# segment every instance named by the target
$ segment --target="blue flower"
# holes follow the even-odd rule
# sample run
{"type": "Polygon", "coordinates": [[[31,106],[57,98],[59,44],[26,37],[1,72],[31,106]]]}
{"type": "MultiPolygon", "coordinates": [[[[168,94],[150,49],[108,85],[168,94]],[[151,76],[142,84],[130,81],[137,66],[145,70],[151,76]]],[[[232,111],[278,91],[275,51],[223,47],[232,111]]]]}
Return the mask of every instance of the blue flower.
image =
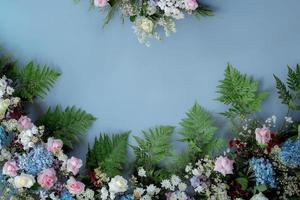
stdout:
{"type": "Polygon", "coordinates": [[[273,168],[271,164],[267,159],[261,158],[256,158],[254,157],[249,161],[250,167],[254,172],[256,180],[256,184],[259,185],[260,185],[264,184],[272,188],[274,188],[276,187],[276,183],[275,181],[273,168]]]}
{"type": "Polygon", "coordinates": [[[278,156],[279,156],[279,159],[282,163],[291,168],[295,168],[300,167],[300,139],[297,139],[297,140],[293,142],[294,141],[289,140],[285,142],[284,143],[281,148],[281,151],[278,156]]]}
{"type": "Polygon", "coordinates": [[[65,192],[62,192],[59,199],[62,200],[74,200],[70,193],[67,191],[63,191],[65,192]]]}
{"type": "Polygon", "coordinates": [[[19,168],[27,173],[35,176],[43,170],[49,168],[51,168],[53,164],[53,156],[49,151],[48,152],[44,146],[40,145],[32,149],[27,155],[23,155],[18,157],[18,164],[19,168]]]}
{"type": "Polygon", "coordinates": [[[118,199],[119,200],[133,200],[133,199],[132,195],[121,195],[123,196],[119,196],[118,199]]]}
{"type": "Polygon", "coordinates": [[[3,127],[0,126],[0,146],[6,146],[9,142],[10,141],[8,136],[3,127]]]}

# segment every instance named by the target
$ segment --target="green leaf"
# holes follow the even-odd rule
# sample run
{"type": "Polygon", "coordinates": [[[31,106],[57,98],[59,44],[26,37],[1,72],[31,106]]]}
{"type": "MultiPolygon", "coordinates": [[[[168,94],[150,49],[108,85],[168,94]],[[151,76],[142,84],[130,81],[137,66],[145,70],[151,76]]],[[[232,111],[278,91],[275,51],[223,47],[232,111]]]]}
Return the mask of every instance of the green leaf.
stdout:
{"type": "Polygon", "coordinates": [[[75,107],[68,107],[63,111],[60,106],[56,106],[56,108],[54,109],[49,108],[45,114],[38,120],[38,124],[45,125],[46,133],[50,134],[56,138],[61,139],[67,147],[72,148],[74,142],[79,140],[78,137],[87,131],[92,124],[96,119],[96,118],[84,111],[75,107]]]}
{"type": "Polygon", "coordinates": [[[274,75],[275,80],[276,82],[276,86],[279,97],[282,101],[282,103],[288,105],[289,108],[293,108],[294,106],[293,102],[293,98],[289,91],[287,89],[285,85],[278,77],[274,75]]]}
{"type": "Polygon", "coordinates": [[[113,17],[117,9],[118,8],[117,3],[113,3],[109,9],[108,13],[105,18],[103,25],[103,29],[106,25],[108,25],[111,20],[113,17]]]}
{"type": "Polygon", "coordinates": [[[136,156],[136,160],[137,166],[143,166],[146,170],[146,171],[153,168],[153,167],[161,162],[171,155],[171,137],[174,130],[174,127],[168,126],[161,126],[156,128],[155,128],[144,131],[142,131],[144,137],[143,139],[137,136],[133,136],[136,141],[138,145],[136,146],[132,146],[133,149],[136,156]]]}
{"type": "Polygon", "coordinates": [[[259,83],[257,81],[253,81],[249,76],[240,73],[237,69],[233,68],[229,63],[226,69],[224,76],[226,77],[222,80],[218,86],[218,91],[217,91],[220,95],[217,100],[225,104],[226,105],[230,106],[228,110],[223,114],[227,117],[233,118],[238,116],[242,118],[249,114],[259,111],[261,106],[262,101],[268,96],[268,92],[264,92],[258,93],[258,87],[259,83]]]}
{"type": "Polygon", "coordinates": [[[214,16],[214,12],[208,7],[203,5],[199,5],[195,11],[193,12],[196,16],[196,17],[200,18],[208,16],[214,16]]]}
{"type": "Polygon", "coordinates": [[[223,147],[223,143],[222,140],[217,139],[216,140],[214,136],[217,129],[213,124],[214,123],[210,116],[201,108],[199,104],[195,103],[193,107],[192,107],[187,114],[187,118],[183,119],[180,124],[182,126],[182,130],[180,132],[183,138],[182,141],[187,142],[190,148],[194,150],[194,152],[203,155],[212,155],[223,147]]]}
{"type": "Polygon", "coordinates": [[[266,185],[264,184],[260,185],[258,185],[254,187],[254,194],[258,191],[259,192],[263,192],[267,190],[268,189],[266,185]]]}
{"type": "Polygon", "coordinates": [[[122,174],[121,173],[127,157],[128,143],[128,139],[130,132],[124,132],[124,133],[112,135],[111,139],[107,134],[101,134],[99,138],[96,138],[93,147],[89,149],[86,161],[88,169],[92,170],[99,167],[105,173],[110,177],[122,174]]]}
{"type": "Polygon", "coordinates": [[[60,75],[60,73],[56,71],[45,66],[42,68],[38,65],[36,65],[32,62],[28,64],[23,68],[17,71],[16,77],[17,81],[17,86],[15,89],[15,95],[20,97],[28,101],[32,101],[35,97],[39,97],[43,98],[54,84],[60,75]]]}
{"type": "Polygon", "coordinates": [[[243,177],[240,177],[235,179],[237,183],[239,183],[244,191],[245,190],[248,188],[248,179],[243,177]]]}

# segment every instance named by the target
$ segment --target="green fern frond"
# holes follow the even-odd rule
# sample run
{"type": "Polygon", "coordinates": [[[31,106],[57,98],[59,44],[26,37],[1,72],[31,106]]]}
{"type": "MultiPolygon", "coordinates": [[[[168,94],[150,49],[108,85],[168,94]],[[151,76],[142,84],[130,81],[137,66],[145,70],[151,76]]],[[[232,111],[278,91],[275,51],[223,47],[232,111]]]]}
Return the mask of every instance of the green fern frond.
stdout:
{"type": "Polygon", "coordinates": [[[133,149],[136,156],[137,167],[138,166],[143,166],[146,170],[153,169],[154,166],[158,164],[169,156],[171,155],[171,137],[174,130],[174,127],[168,126],[161,126],[159,127],[147,130],[142,132],[144,137],[143,139],[137,136],[133,136],[136,141],[138,145],[136,146],[132,146],[133,149]]]}
{"type": "Polygon", "coordinates": [[[126,132],[124,133],[112,135],[111,139],[107,134],[102,134],[97,138],[95,140],[93,147],[89,149],[86,162],[88,169],[92,170],[99,167],[104,172],[110,177],[116,176],[121,174],[125,162],[127,157],[128,145],[128,139],[130,132],[126,132]]]}
{"type": "Polygon", "coordinates": [[[16,89],[16,95],[26,100],[31,101],[36,97],[40,97],[43,98],[54,84],[57,79],[60,75],[60,73],[56,71],[45,66],[42,69],[39,65],[35,66],[33,62],[31,62],[28,64],[23,68],[17,71],[16,78],[18,81],[18,85],[16,89]]]}
{"type": "MultiPolygon", "coordinates": [[[[288,107],[292,108],[294,107],[293,102],[293,98],[289,91],[288,90],[285,85],[278,77],[274,75],[275,80],[276,82],[276,86],[279,97],[282,101],[282,103],[288,105],[288,107]]],[[[293,87],[292,84],[291,87],[293,87]]]]}
{"type": "Polygon", "coordinates": [[[213,124],[214,123],[209,114],[204,111],[199,104],[195,103],[193,107],[187,113],[187,118],[183,119],[180,124],[182,126],[182,130],[179,132],[183,137],[182,141],[187,142],[189,148],[193,149],[194,152],[201,155],[207,155],[205,154],[213,155],[213,154],[217,148],[221,148],[216,144],[220,144],[214,136],[217,129],[213,124]],[[210,145],[213,144],[213,146],[210,145]]]}
{"type": "Polygon", "coordinates": [[[46,113],[42,116],[38,122],[38,124],[45,126],[47,133],[51,134],[56,138],[61,139],[68,148],[73,148],[73,142],[78,141],[78,137],[87,131],[88,129],[96,119],[96,118],[84,111],[75,107],[68,107],[63,111],[60,106],[56,106],[56,108],[54,109],[49,108],[46,113]]]}
{"type": "Polygon", "coordinates": [[[225,71],[225,76],[224,80],[220,81],[220,83],[218,87],[218,91],[217,91],[220,95],[217,100],[231,107],[223,114],[228,117],[232,118],[238,116],[242,118],[249,114],[259,111],[262,101],[268,96],[268,92],[264,92],[258,93],[258,82],[253,80],[245,74],[241,74],[238,70],[233,68],[229,63],[225,71]]]}
{"type": "Polygon", "coordinates": [[[209,16],[214,16],[214,12],[208,7],[203,5],[199,5],[195,11],[194,10],[194,14],[197,15],[195,16],[199,18],[209,16]]]}

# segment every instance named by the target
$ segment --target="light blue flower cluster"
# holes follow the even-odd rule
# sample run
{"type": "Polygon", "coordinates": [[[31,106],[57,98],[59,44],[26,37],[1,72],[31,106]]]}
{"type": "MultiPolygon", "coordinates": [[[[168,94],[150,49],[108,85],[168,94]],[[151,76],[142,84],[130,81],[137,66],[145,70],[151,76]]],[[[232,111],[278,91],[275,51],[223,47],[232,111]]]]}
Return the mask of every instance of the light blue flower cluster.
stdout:
{"type": "Polygon", "coordinates": [[[62,192],[59,199],[62,200],[74,200],[70,193],[67,191],[63,191],[65,192],[62,192]]]}
{"type": "Polygon", "coordinates": [[[48,151],[47,150],[44,146],[40,145],[40,146],[35,147],[26,155],[22,155],[18,157],[18,165],[20,169],[25,171],[27,173],[35,176],[43,170],[49,168],[51,168],[53,164],[53,158],[54,160],[52,153],[48,151]]]}
{"type": "Polygon", "coordinates": [[[289,140],[285,142],[284,143],[281,148],[281,152],[279,154],[279,159],[282,163],[291,168],[295,168],[300,167],[300,139],[295,140],[297,141],[293,141],[289,140]]]}
{"type": "Polygon", "coordinates": [[[256,180],[256,184],[258,185],[262,185],[264,184],[272,188],[275,188],[276,186],[276,182],[274,176],[273,168],[269,160],[262,158],[256,158],[254,157],[249,161],[250,167],[254,172],[256,180]]]}
{"type": "Polygon", "coordinates": [[[133,200],[133,199],[132,195],[123,195],[121,196],[120,196],[116,199],[119,200],[133,200]]]}
{"type": "Polygon", "coordinates": [[[6,146],[9,142],[9,138],[6,133],[3,127],[0,126],[0,145],[2,146],[6,146]]]}

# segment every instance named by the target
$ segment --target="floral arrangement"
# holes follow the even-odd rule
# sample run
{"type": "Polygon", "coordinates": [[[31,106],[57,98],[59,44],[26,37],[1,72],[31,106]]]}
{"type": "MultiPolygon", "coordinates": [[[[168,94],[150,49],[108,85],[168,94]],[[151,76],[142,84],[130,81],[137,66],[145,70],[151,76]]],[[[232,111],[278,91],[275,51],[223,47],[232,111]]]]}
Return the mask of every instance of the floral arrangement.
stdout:
{"type": "Polygon", "coordinates": [[[216,138],[217,129],[210,115],[201,108],[197,103],[187,112],[187,116],[180,123],[179,130],[172,126],[159,126],[142,131],[141,136],[133,136],[135,145],[128,145],[130,132],[115,133],[111,137],[104,133],[100,134],[88,151],[86,162],[86,170],[80,173],[83,162],[79,159],[64,153],[71,149],[79,135],[86,131],[95,118],[89,114],[74,107],[63,110],[59,107],[49,110],[34,124],[23,109],[37,97],[44,96],[59,74],[45,66],[43,69],[30,63],[21,69],[17,69],[14,62],[9,62],[5,59],[0,59],[0,74],[4,76],[0,80],[0,148],[2,199],[20,199],[87,200],[148,200],[155,199],[178,200],[192,200],[203,199],[214,200],[247,199],[256,200],[279,199],[300,199],[300,144],[299,123],[292,116],[292,111],[299,112],[300,66],[295,69],[289,68],[287,85],[275,76],[276,84],[280,99],[288,106],[288,113],[280,126],[275,115],[263,121],[255,115],[260,109],[260,105],[269,93],[258,91],[259,83],[230,65],[226,68],[225,77],[218,86],[219,101],[228,106],[228,110],[222,113],[231,123],[232,136],[227,145],[224,139],[216,138]],[[180,136],[180,142],[185,143],[186,149],[178,154],[172,147],[172,138],[176,131],[180,136]],[[128,158],[128,146],[130,146],[135,159],[128,158]]]}
{"type": "MultiPolygon", "coordinates": [[[[141,1],[131,0],[90,0],[91,6],[92,8],[96,8],[102,10],[108,10],[108,13],[104,23],[104,25],[108,24],[111,19],[118,10],[120,10],[122,18],[128,18],[133,24],[133,28],[138,38],[139,42],[149,46],[149,39],[152,38],[160,40],[162,38],[159,33],[160,26],[164,31],[166,36],[176,32],[175,21],[184,18],[185,14],[194,15],[198,17],[207,16],[212,16],[213,12],[207,7],[203,5],[196,0],[145,0],[141,1]]],[[[77,2],[81,0],[75,0],[77,2]]]]}

